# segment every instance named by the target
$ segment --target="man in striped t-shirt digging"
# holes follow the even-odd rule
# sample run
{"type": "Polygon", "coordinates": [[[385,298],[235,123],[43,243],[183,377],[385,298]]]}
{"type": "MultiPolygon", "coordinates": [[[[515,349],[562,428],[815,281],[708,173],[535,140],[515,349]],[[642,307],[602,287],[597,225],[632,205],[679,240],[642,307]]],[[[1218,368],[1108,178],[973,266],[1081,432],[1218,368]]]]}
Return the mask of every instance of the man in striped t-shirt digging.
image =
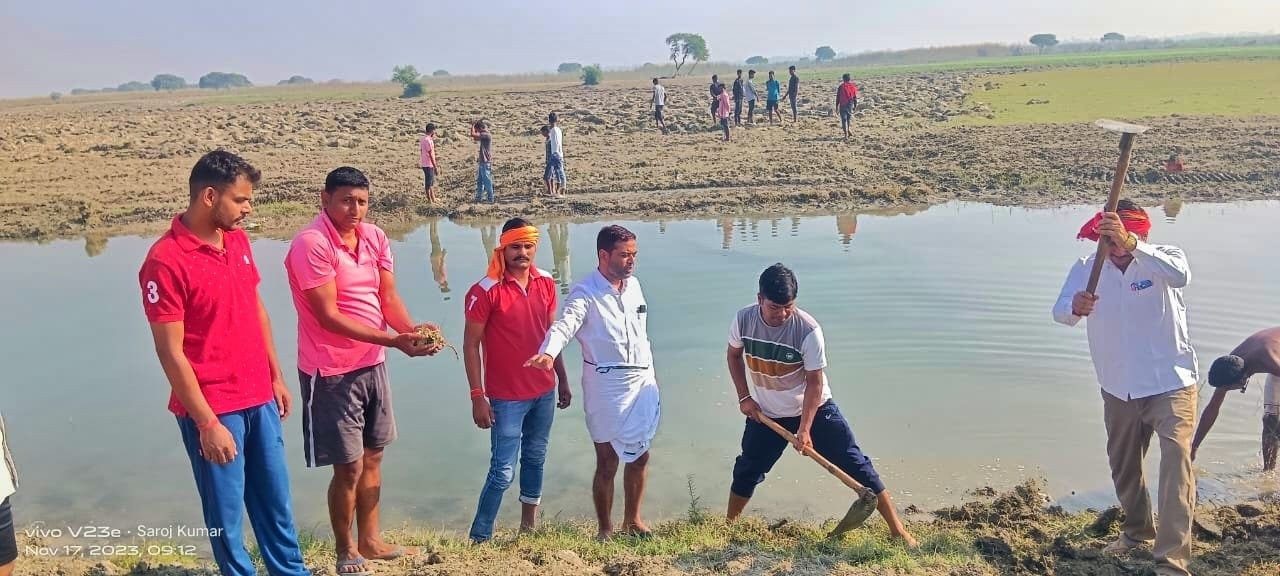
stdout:
{"type": "Polygon", "coordinates": [[[824,372],[826,365],[825,347],[821,328],[813,317],[796,307],[797,283],[793,272],[780,263],[767,268],[759,278],[758,302],[737,312],[730,329],[727,354],[729,372],[737,393],[740,411],[747,417],[742,442],[742,453],[736,458],[726,518],[732,522],[742,513],[755,489],[784,451],[787,441],[760,422],[757,416],[762,413],[797,435],[797,451],[812,448],[878,495],[878,509],[894,536],[915,548],[916,542],[899,519],[889,494],[870,460],[859,448],[849,425],[832,399],[824,372]],[[748,371],[752,377],[749,390],[746,377],[748,371]]]}

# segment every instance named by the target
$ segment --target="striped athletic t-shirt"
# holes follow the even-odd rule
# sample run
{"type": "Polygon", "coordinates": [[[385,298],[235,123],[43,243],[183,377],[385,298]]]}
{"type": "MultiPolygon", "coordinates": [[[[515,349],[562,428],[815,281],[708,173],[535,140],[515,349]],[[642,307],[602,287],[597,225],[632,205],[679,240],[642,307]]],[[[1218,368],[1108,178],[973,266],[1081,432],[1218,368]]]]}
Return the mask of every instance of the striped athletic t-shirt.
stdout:
{"type": "MultiPolygon", "coordinates": [[[[745,361],[751,382],[750,392],[765,414],[773,418],[797,417],[801,415],[806,384],[806,373],[826,368],[825,344],[820,326],[814,318],[802,310],[796,309],[786,323],[776,327],[767,325],[761,316],[760,307],[757,303],[742,309],[736,314],[729,330],[729,346],[744,350],[745,361]]],[[[831,393],[824,373],[822,403],[831,398],[831,393]]]]}

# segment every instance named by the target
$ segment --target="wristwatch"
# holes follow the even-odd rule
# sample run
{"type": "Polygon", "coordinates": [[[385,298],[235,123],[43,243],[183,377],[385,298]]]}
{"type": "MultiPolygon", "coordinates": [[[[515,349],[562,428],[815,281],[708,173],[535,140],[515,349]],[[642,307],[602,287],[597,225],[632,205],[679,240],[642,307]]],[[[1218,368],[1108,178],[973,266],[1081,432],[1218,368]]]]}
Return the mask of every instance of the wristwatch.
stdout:
{"type": "Polygon", "coordinates": [[[1137,236],[1133,232],[1129,232],[1124,247],[1127,251],[1131,252],[1135,250],[1137,246],[1138,242],[1137,236]]]}

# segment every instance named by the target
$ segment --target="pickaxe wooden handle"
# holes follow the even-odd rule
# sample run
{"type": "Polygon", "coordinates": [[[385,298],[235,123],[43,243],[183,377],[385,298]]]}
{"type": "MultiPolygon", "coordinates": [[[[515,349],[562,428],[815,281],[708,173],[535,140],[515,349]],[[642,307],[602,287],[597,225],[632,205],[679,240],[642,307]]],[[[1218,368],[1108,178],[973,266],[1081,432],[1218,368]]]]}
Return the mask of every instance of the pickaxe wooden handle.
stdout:
{"type": "MultiPolygon", "coordinates": [[[[805,447],[804,454],[814,460],[831,474],[839,479],[847,486],[857,492],[860,496],[870,490],[818,453],[811,447],[805,447]]],[[[757,412],[756,416],[758,420],[767,426],[794,445],[798,442],[796,436],[762,413],[757,412]]]]}
{"type": "MultiPolygon", "coordinates": [[[[1147,127],[1106,120],[1099,120],[1096,124],[1106,130],[1122,133],[1120,153],[1111,188],[1104,212],[1115,212],[1126,177],[1136,135],[1146,131],[1147,127]]],[[[1086,289],[1088,293],[1095,294],[1102,267],[1110,249],[1109,242],[1107,236],[1100,236],[1097,250],[1086,289]]]]}

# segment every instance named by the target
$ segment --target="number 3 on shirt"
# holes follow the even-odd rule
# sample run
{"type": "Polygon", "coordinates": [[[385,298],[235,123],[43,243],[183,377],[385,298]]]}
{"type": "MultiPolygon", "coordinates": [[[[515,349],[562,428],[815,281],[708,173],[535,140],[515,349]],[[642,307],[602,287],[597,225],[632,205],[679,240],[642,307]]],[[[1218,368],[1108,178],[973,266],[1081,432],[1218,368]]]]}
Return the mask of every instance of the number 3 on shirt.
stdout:
{"type": "Polygon", "coordinates": [[[155,304],[159,301],[158,286],[155,281],[148,281],[146,284],[146,296],[148,303],[155,304]]]}

